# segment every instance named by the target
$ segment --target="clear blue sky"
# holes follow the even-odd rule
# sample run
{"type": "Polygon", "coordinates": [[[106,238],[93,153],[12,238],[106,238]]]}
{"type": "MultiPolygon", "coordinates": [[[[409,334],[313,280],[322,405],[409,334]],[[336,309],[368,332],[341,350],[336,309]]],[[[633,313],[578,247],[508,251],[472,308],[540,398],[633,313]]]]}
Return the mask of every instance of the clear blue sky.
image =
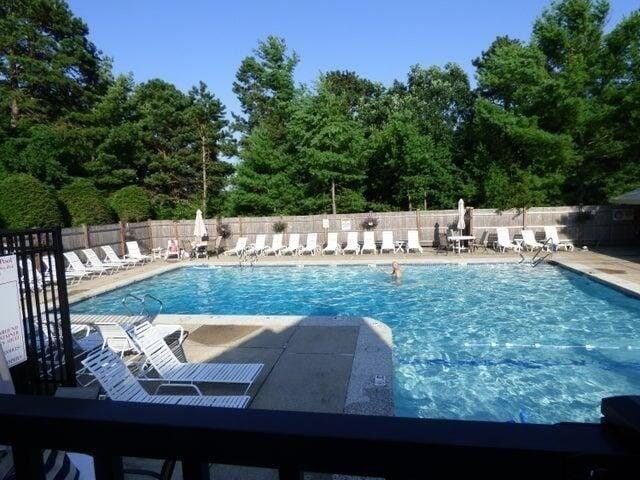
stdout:
{"type": "MultiPolygon", "coordinates": [[[[533,22],[549,2],[545,0],[422,0],[400,1],[358,0],[305,1],[143,0],[69,0],[72,10],[88,24],[91,38],[103,52],[114,58],[115,73],[132,72],[138,82],[158,77],[171,82],[186,91],[200,80],[204,80],[231,111],[239,111],[238,103],[231,89],[235,74],[242,59],[269,33],[284,37],[301,58],[296,74],[297,82],[311,84],[320,72],[336,69],[351,69],[365,77],[388,85],[395,79],[404,79],[411,64],[442,65],[449,61],[457,62],[473,76],[471,61],[499,35],[507,35],[525,40],[529,39],[533,22]]],[[[611,0],[612,8],[610,26],[635,9],[640,8],[640,0],[611,0]]]]}

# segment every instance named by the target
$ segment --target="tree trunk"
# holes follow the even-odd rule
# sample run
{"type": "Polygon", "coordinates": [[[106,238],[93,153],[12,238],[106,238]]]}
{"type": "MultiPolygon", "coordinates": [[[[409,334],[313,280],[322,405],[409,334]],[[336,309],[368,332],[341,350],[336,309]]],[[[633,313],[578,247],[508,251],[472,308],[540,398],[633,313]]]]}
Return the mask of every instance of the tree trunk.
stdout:
{"type": "Polygon", "coordinates": [[[424,196],[424,209],[426,212],[427,208],[427,195],[425,191],[424,196]]]}
{"type": "Polygon", "coordinates": [[[408,196],[408,206],[410,212],[412,209],[411,195],[410,194],[406,195],[408,196]]]}
{"type": "Polygon", "coordinates": [[[10,125],[12,128],[16,128],[17,126],[19,115],[19,108],[17,100],[14,95],[11,101],[10,111],[11,113],[10,125]]]}
{"type": "Polygon", "coordinates": [[[202,209],[203,217],[206,218],[207,192],[207,154],[205,142],[206,138],[201,136],[202,146],[202,172],[203,184],[202,186],[203,190],[202,205],[202,209]]]}
{"type": "Polygon", "coordinates": [[[331,185],[332,208],[332,213],[335,215],[337,212],[336,204],[335,191],[335,180],[332,180],[331,185]]]}

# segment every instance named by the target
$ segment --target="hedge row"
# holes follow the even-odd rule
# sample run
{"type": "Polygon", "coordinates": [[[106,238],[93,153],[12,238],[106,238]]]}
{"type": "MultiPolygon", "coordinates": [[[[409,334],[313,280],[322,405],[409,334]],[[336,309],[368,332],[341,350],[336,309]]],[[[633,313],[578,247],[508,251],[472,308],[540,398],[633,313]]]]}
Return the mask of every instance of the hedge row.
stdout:
{"type": "Polygon", "coordinates": [[[145,189],[135,186],[125,187],[115,192],[109,197],[95,187],[88,179],[76,179],[57,192],[35,178],[27,174],[9,174],[0,179],[0,227],[13,229],[88,224],[96,225],[110,223],[116,220],[127,221],[137,221],[151,218],[153,209],[150,195],[145,189]]]}

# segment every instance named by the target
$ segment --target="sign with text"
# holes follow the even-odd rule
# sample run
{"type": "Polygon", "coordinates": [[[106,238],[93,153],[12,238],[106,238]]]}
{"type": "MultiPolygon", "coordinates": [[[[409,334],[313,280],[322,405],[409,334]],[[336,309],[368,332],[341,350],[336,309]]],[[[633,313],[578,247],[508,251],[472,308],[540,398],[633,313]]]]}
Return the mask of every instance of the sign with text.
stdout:
{"type": "Polygon", "coordinates": [[[331,226],[330,225],[329,219],[322,219],[322,228],[327,229],[331,226]]]}
{"type": "Polygon", "coordinates": [[[349,220],[342,220],[341,223],[341,230],[344,231],[350,231],[351,229],[351,221],[349,220]]]}
{"type": "Polygon", "coordinates": [[[27,360],[25,341],[20,302],[20,291],[18,277],[18,265],[16,255],[14,255],[0,257],[0,304],[1,308],[0,321],[0,341],[8,366],[11,367],[27,360]]]}

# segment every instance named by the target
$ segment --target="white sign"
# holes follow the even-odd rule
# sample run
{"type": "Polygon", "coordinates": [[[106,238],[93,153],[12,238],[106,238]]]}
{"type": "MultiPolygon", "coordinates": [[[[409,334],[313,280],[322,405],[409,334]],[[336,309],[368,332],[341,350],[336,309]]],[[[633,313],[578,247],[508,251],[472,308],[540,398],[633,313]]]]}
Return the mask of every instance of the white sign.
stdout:
{"type": "Polygon", "coordinates": [[[342,220],[341,223],[341,230],[344,231],[350,231],[351,229],[351,221],[349,220],[342,220]]]}
{"type": "Polygon", "coordinates": [[[322,222],[322,228],[324,229],[328,229],[330,226],[329,219],[323,219],[322,222]]]}
{"type": "Polygon", "coordinates": [[[0,341],[8,366],[11,367],[27,360],[24,334],[22,320],[20,301],[20,294],[18,278],[18,267],[17,260],[15,255],[0,257],[0,341]]]}

